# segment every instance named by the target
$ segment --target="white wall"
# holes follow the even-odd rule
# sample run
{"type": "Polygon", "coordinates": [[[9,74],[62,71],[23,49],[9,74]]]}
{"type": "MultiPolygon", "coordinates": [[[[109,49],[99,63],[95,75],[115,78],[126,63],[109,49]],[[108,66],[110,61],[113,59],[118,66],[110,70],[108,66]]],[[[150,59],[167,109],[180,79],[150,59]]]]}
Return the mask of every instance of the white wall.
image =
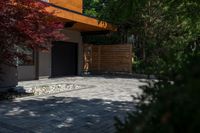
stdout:
{"type": "MultiPolygon", "coordinates": [[[[80,32],[78,31],[67,30],[63,30],[62,33],[64,33],[67,37],[66,43],[67,42],[77,43],[78,45],[78,74],[81,74],[82,70],[82,60],[83,62],[82,55],[82,37],[80,32]]],[[[39,78],[47,78],[51,76],[51,51],[47,52],[39,52],[39,78]]],[[[21,80],[34,80],[36,77],[36,66],[34,65],[32,66],[19,66],[18,69],[18,79],[21,80]]]]}
{"type": "MultiPolygon", "coordinates": [[[[66,42],[68,42],[77,43],[78,45],[78,74],[80,75],[82,71],[82,40],[81,33],[78,31],[66,30],[66,29],[61,32],[65,34],[67,38],[66,42]]],[[[40,52],[39,55],[39,78],[47,78],[51,76],[51,50],[47,52],[40,52]]]]}
{"type": "Polygon", "coordinates": [[[39,77],[42,78],[47,78],[51,76],[51,50],[49,51],[43,52],[39,52],[39,77]]]}
{"type": "Polygon", "coordinates": [[[18,66],[17,70],[18,68],[18,79],[19,81],[24,80],[34,80],[36,77],[36,71],[35,73],[36,70],[35,65],[32,65],[28,66],[18,66]]]}

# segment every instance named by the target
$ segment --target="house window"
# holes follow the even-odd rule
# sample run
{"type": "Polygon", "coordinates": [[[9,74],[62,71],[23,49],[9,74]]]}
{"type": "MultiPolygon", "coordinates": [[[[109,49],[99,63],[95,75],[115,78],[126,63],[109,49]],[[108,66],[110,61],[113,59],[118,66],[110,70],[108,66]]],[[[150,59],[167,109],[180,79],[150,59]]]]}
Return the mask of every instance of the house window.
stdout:
{"type": "Polygon", "coordinates": [[[31,48],[29,48],[25,46],[21,46],[17,48],[18,52],[22,55],[24,55],[20,58],[18,58],[18,62],[17,60],[19,66],[30,65],[34,65],[34,50],[31,48]]]}

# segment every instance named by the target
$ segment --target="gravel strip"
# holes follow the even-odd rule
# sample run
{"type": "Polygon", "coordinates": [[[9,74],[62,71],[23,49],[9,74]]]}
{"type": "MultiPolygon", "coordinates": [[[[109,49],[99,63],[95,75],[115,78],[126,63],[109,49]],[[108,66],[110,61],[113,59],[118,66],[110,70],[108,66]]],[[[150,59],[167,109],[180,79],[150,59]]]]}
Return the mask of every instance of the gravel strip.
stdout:
{"type": "Polygon", "coordinates": [[[91,86],[83,85],[76,84],[64,83],[59,83],[57,84],[41,85],[30,86],[26,86],[20,87],[21,86],[16,87],[16,89],[15,90],[20,93],[24,93],[33,94],[35,96],[43,95],[47,95],[52,94],[65,92],[69,91],[73,91],[87,88],[91,88],[91,86]]]}

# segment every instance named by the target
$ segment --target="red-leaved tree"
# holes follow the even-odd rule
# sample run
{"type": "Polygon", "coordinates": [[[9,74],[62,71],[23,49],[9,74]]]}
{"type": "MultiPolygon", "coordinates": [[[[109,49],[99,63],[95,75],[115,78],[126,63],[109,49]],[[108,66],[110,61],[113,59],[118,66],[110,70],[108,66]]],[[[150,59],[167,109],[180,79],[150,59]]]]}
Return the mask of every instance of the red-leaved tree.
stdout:
{"type": "Polygon", "coordinates": [[[63,39],[64,35],[63,35],[58,31],[63,28],[63,24],[57,19],[53,16],[53,14],[46,11],[45,8],[48,7],[48,4],[40,1],[41,0],[0,0],[0,64],[4,63],[5,64],[10,64],[15,65],[15,62],[16,58],[24,58],[25,55],[17,50],[17,47],[24,46],[38,50],[42,50],[50,48],[51,41],[59,39],[63,39]]]}

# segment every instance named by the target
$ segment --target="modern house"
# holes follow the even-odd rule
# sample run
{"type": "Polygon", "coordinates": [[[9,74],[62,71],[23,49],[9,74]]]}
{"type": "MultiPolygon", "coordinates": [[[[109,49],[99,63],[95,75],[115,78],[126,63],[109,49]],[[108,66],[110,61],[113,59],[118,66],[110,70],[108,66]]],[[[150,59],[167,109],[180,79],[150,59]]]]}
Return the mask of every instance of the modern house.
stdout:
{"type": "Polygon", "coordinates": [[[3,70],[4,74],[2,75],[3,79],[0,83],[0,87],[11,86],[16,85],[18,81],[25,80],[34,80],[42,78],[55,77],[66,76],[71,75],[69,76],[77,75],[81,74],[83,66],[83,56],[82,52],[83,50],[82,33],[90,33],[100,31],[110,31],[114,30],[112,26],[105,22],[100,22],[96,19],[83,15],[83,0],[42,0],[49,3],[50,5],[47,10],[50,11],[54,11],[54,15],[58,18],[65,23],[65,28],[62,32],[68,37],[68,42],[62,42],[58,41],[56,42],[52,42],[52,49],[48,52],[39,52],[27,50],[29,57],[32,61],[28,63],[24,63],[21,61],[19,66],[15,68],[8,67],[4,67],[3,70]]]}

